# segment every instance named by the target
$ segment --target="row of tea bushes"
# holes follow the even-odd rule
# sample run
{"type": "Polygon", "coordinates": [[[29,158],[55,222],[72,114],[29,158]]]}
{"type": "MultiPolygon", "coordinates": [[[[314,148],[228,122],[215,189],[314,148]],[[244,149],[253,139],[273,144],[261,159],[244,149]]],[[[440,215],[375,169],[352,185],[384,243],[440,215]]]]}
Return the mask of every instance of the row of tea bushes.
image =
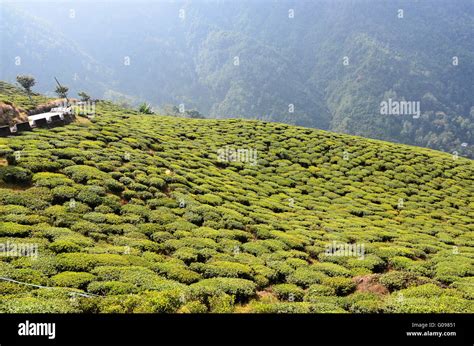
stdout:
{"type": "Polygon", "coordinates": [[[202,120],[140,115],[107,102],[96,104],[97,114],[91,123],[77,123],[49,130],[41,129],[12,138],[0,138],[0,154],[8,165],[0,166],[0,244],[28,244],[37,248],[37,256],[0,256],[0,277],[51,288],[40,288],[0,280],[0,311],[5,312],[283,312],[472,312],[474,259],[473,240],[473,161],[434,151],[281,124],[239,120],[202,120]],[[358,253],[333,253],[327,250],[340,243],[358,249],[358,253]],[[242,155],[232,160],[221,160],[219,150],[239,150],[242,155]],[[374,293],[360,283],[372,277],[379,290],[374,293]],[[249,153],[257,153],[255,161],[249,153]]]}

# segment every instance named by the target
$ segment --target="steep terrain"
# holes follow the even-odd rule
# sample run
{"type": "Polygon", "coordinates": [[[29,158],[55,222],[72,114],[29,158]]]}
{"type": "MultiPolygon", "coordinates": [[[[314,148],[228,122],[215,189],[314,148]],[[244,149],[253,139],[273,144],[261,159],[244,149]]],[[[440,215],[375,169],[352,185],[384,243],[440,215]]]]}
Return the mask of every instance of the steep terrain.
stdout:
{"type": "MultiPolygon", "coordinates": [[[[6,160],[0,167],[0,296],[0,312],[370,312],[474,312],[473,161],[436,151],[282,124],[245,120],[200,120],[138,114],[106,102],[98,102],[93,122],[23,133],[17,137],[0,138],[0,155],[6,160]]],[[[19,95],[15,98],[18,106],[26,107],[27,99],[19,95]]]]}
{"type": "Polygon", "coordinates": [[[281,122],[432,148],[473,158],[474,119],[473,90],[474,70],[474,3],[469,0],[414,1],[410,0],[394,1],[318,1],[221,1],[145,2],[138,7],[135,2],[103,3],[29,3],[5,6],[0,23],[0,79],[13,81],[17,73],[32,73],[38,77],[38,90],[44,92],[55,88],[51,76],[55,75],[75,93],[84,88],[99,98],[146,100],[156,106],[183,104],[186,109],[196,108],[209,117],[240,117],[281,122]],[[413,119],[413,114],[381,115],[380,103],[389,100],[419,102],[421,115],[413,119]],[[22,65],[14,65],[16,56],[22,57],[22,65]]]}

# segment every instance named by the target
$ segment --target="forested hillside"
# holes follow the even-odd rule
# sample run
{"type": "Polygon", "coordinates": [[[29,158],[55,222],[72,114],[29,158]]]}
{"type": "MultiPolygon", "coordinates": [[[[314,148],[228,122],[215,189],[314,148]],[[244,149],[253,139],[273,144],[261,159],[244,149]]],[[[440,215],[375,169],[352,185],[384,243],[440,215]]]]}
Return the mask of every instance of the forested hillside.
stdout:
{"type": "MultiPolygon", "coordinates": [[[[81,312],[121,313],[126,312],[189,312],[370,313],[393,312],[473,312],[474,282],[473,213],[474,201],[472,160],[432,150],[277,123],[237,119],[203,120],[139,114],[108,102],[98,102],[94,118],[51,129],[39,129],[0,139],[0,242],[2,249],[0,260],[0,312],[16,313],[81,312]],[[18,257],[20,249],[33,250],[18,257]]],[[[12,87],[1,83],[0,100],[11,100],[19,107],[28,108],[30,101],[12,87]]],[[[42,96],[33,96],[34,101],[44,100],[42,96]]]]}
{"type": "Polygon", "coordinates": [[[51,75],[59,75],[75,92],[85,88],[101,97],[134,101],[147,100],[156,106],[181,104],[187,109],[195,108],[210,117],[239,117],[271,120],[427,147],[473,157],[474,85],[474,6],[471,0],[436,1],[436,7],[430,1],[357,1],[222,1],[144,2],[139,5],[132,2],[102,3],[52,4],[43,3],[3,7],[1,33],[2,40],[0,78],[13,81],[17,73],[29,72],[40,77],[39,91],[47,92],[51,75]],[[419,102],[420,114],[414,118],[413,114],[389,115],[381,114],[380,103],[389,100],[419,102]],[[13,65],[16,55],[24,58],[21,66],[13,65]]]}

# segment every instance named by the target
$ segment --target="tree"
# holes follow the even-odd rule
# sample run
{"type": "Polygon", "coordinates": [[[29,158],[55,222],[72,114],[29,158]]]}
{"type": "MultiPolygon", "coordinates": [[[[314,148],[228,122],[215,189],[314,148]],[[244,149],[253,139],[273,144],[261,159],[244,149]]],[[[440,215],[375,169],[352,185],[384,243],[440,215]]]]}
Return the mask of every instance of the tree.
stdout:
{"type": "Polygon", "coordinates": [[[140,113],[149,114],[153,114],[153,110],[152,112],[151,107],[149,104],[145,103],[144,103],[140,105],[139,110],[140,113]]]}
{"type": "Polygon", "coordinates": [[[162,114],[170,116],[181,117],[193,118],[198,119],[205,119],[205,117],[198,111],[194,109],[188,110],[181,112],[179,107],[174,105],[165,105],[163,109],[161,110],[162,114]]]}
{"type": "Polygon", "coordinates": [[[188,110],[184,113],[186,113],[187,117],[197,119],[203,119],[205,118],[199,111],[195,110],[188,110]]]}
{"type": "Polygon", "coordinates": [[[27,93],[30,100],[31,101],[32,101],[31,94],[31,88],[36,84],[35,79],[33,76],[25,75],[18,75],[16,78],[17,82],[24,88],[27,93]]]}
{"type": "Polygon", "coordinates": [[[81,99],[81,101],[89,101],[91,97],[86,93],[84,92],[79,92],[78,95],[81,99]]]}
{"type": "Polygon", "coordinates": [[[69,88],[65,86],[60,86],[58,85],[55,90],[55,92],[58,96],[58,97],[62,98],[66,98],[67,97],[67,93],[69,90],[69,88]]]}

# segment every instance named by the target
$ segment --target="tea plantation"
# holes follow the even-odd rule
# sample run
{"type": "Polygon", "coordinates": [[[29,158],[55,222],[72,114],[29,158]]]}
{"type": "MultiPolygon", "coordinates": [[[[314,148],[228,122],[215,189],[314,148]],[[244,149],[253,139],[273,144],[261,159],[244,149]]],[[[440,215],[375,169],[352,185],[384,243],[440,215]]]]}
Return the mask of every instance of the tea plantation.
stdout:
{"type": "MultiPolygon", "coordinates": [[[[106,102],[97,102],[95,118],[52,129],[39,129],[0,140],[0,260],[0,312],[7,313],[90,313],[195,313],[216,312],[285,313],[474,313],[474,162],[470,160],[431,150],[275,123],[245,120],[204,120],[140,114],[106,102]],[[256,154],[256,164],[243,160],[219,158],[219,151],[228,148],[251,150],[256,154]],[[35,256],[14,255],[11,245],[38,247],[35,256]],[[358,252],[327,250],[340,245],[358,252]]],[[[28,98],[2,86],[0,100],[10,100],[20,107],[28,107],[28,98]]]]}

